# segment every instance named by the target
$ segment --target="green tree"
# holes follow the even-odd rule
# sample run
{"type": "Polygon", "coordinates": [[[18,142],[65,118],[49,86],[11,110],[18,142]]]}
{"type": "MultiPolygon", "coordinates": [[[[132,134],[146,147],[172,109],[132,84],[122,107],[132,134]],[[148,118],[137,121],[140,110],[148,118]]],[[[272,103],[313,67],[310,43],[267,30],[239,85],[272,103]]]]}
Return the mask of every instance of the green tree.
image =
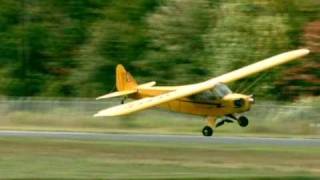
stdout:
{"type": "Polygon", "coordinates": [[[32,0],[34,1],[25,0],[12,2],[3,2],[0,15],[0,20],[5,25],[1,28],[0,36],[0,40],[3,40],[0,46],[1,60],[7,62],[1,69],[1,74],[8,78],[2,79],[2,84],[1,91],[8,95],[19,96],[50,95],[72,95],[72,87],[65,82],[76,62],[73,59],[75,51],[80,44],[85,42],[86,27],[89,23],[95,14],[90,8],[100,4],[100,1],[79,0],[66,1],[54,0],[42,1],[32,0]],[[86,17],[85,22],[82,18],[86,17]]]}
{"type": "Polygon", "coordinates": [[[88,96],[97,95],[113,89],[115,80],[115,66],[120,63],[125,65],[128,70],[133,71],[133,74],[141,74],[140,70],[133,65],[135,61],[139,61],[143,56],[149,40],[146,35],[145,22],[145,17],[157,7],[160,1],[140,0],[130,1],[120,0],[116,0],[109,4],[112,5],[104,7],[104,18],[94,23],[92,26],[89,42],[81,48],[78,60],[81,65],[74,73],[74,76],[69,80],[77,87],[79,96],[88,96]]]}
{"type": "MultiPolygon", "coordinates": [[[[146,55],[143,60],[136,63],[136,66],[143,70],[148,74],[152,76],[157,80],[164,84],[183,83],[190,83],[203,78],[202,76],[208,74],[204,64],[200,63],[199,59],[203,56],[204,42],[203,37],[210,25],[215,24],[214,15],[211,2],[207,0],[200,0],[196,1],[190,0],[168,0],[147,18],[147,33],[151,40],[150,44],[148,44],[146,55]]],[[[151,79],[149,76],[142,79],[151,79]]]]}
{"type": "MultiPolygon", "coordinates": [[[[287,16],[280,14],[272,14],[269,9],[270,3],[262,3],[259,1],[253,1],[249,3],[238,3],[233,1],[229,1],[222,4],[217,12],[218,18],[216,25],[206,36],[205,50],[208,55],[206,58],[206,64],[211,70],[211,76],[217,76],[268,57],[270,56],[287,50],[289,42],[287,34],[288,28],[285,22],[287,21],[287,16]]],[[[273,73],[269,73],[265,78],[264,81],[258,83],[254,90],[258,95],[265,96],[266,89],[272,88],[273,83],[269,83],[277,76],[273,73]]],[[[235,90],[245,89],[245,87],[253,83],[257,77],[253,77],[236,83],[235,90]]]]}

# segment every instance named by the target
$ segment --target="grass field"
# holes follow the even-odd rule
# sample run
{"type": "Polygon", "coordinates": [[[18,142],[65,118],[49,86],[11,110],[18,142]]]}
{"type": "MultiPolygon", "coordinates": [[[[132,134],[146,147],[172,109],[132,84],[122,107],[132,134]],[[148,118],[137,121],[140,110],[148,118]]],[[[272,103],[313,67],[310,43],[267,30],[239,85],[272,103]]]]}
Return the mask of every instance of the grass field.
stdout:
{"type": "MultiPolygon", "coordinates": [[[[0,129],[7,130],[42,130],[65,131],[89,131],[93,132],[138,133],[186,134],[199,134],[206,123],[204,117],[192,116],[175,113],[159,110],[149,110],[118,118],[104,117],[106,118],[93,118],[92,115],[103,108],[118,104],[118,101],[96,101],[80,99],[66,100],[40,100],[33,99],[29,100],[4,100],[0,101],[0,129]]],[[[252,111],[246,114],[250,120],[250,125],[246,128],[242,128],[236,124],[228,124],[215,130],[219,134],[253,135],[268,136],[272,135],[281,136],[308,136],[319,137],[320,133],[320,105],[317,103],[281,104],[273,102],[260,102],[253,107],[252,111]]]]}
{"type": "Polygon", "coordinates": [[[274,146],[231,145],[215,144],[148,142],[105,141],[99,140],[95,141],[83,140],[72,140],[36,138],[0,138],[0,178],[4,179],[13,178],[73,178],[77,179],[84,178],[107,179],[244,179],[320,179],[320,147],[312,147],[274,146]]]}
{"type": "MultiPolygon", "coordinates": [[[[280,146],[266,146],[213,144],[158,142],[138,142],[90,140],[74,140],[46,138],[35,138],[1,137],[0,142],[0,179],[17,178],[34,178],[113,179],[229,179],[320,179],[320,147],[280,146]]],[[[122,118],[93,118],[92,115],[98,110],[109,106],[113,104],[88,100],[64,100],[60,101],[52,100],[1,100],[0,105],[0,130],[41,130],[64,131],[80,131],[126,133],[179,134],[200,134],[202,127],[207,123],[200,117],[183,115],[159,110],[150,110],[122,118]]],[[[243,129],[236,124],[229,124],[216,130],[217,135],[224,134],[235,134],[243,136],[304,136],[319,137],[320,131],[319,120],[319,105],[296,106],[266,104],[258,105],[247,115],[251,120],[249,127],[243,129]]]]}

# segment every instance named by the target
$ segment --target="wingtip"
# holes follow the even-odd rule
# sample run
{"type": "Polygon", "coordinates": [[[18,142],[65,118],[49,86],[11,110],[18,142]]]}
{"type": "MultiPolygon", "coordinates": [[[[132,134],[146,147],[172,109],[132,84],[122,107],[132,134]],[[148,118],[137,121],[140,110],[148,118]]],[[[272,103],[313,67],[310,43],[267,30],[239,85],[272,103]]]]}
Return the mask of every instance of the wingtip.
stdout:
{"type": "Polygon", "coordinates": [[[286,54],[291,54],[291,52],[293,56],[294,54],[297,58],[302,57],[308,55],[311,51],[310,50],[306,48],[301,48],[303,49],[299,49],[287,52],[288,53],[283,53],[286,54]]]}
{"type": "Polygon", "coordinates": [[[311,51],[309,49],[305,48],[306,49],[300,49],[306,53],[304,54],[309,54],[311,51]]]}
{"type": "Polygon", "coordinates": [[[105,117],[110,116],[108,117],[112,116],[116,116],[119,114],[115,114],[109,111],[111,110],[108,109],[106,110],[104,110],[100,111],[93,115],[93,117],[105,117]]]}
{"type": "Polygon", "coordinates": [[[99,113],[99,112],[95,114],[94,113],[93,117],[105,117],[110,116],[104,113],[99,113]]]}
{"type": "Polygon", "coordinates": [[[102,116],[98,113],[97,113],[92,116],[94,117],[100,117],[102,116]]]}
{"type": "Polygon", "coordinates": [[[309,49],[305,48],[301,49],[298,49],[297,52],[301,53],[303,55],[308,55],[311,51],[309,49]]]}
{"type": "Polygon", "coordinates": [[[99,100],[103,99],[101,95],[100,97],[95,98],[95,100],[99,100]]]}
{"type": "Polygon", "coordinates": [[[108,94],[104,95],[94,98],[97,100],[105,99],[105,98],[108,94]]]}
{"type": "Polygon", "coordinates": [[[108,94],[97,97],[96,100],[106,99],[107,98],[112,97],[111,94],[113,93],[109,94],[108,94]]]}

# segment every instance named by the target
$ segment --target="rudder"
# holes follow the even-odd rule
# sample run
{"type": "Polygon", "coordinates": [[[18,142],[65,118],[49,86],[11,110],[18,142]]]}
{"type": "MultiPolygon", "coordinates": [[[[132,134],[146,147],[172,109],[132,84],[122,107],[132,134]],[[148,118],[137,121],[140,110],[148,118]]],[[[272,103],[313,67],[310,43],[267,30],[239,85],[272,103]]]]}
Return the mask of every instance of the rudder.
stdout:
{"type": "Polygon", "coordinates": [[[119,64],[118,64],[116,68],[116,87],[118,91],[122,91],[133,90],[137,89],[138,85],[136,81],[130,73],[126,71],[126,70],[123,65],[119,64]]]}

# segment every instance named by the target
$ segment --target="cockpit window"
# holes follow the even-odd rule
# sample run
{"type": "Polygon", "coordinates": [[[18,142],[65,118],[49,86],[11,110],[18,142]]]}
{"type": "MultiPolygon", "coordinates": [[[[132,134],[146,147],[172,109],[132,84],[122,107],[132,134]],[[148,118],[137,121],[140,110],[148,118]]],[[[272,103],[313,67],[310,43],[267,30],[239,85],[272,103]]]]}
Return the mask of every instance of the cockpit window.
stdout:
{"type": "Polygon", "coordinates": [[[217,98],[222,98],[227,95],[233,92],[224,84],[220,83],[218,84],[214,87],[214,88],[210,90],[214,95],[217,98]]]}
{"type": "Polygon", "coordinates": [[[220,83],[216,85],[211,89],[189,97],[189,98],[193,100],[193,101],[200,102],[212,103],[212,101],[220,99],[229,94],[233,92],[225,85],[226,84],[220,83]]]}

